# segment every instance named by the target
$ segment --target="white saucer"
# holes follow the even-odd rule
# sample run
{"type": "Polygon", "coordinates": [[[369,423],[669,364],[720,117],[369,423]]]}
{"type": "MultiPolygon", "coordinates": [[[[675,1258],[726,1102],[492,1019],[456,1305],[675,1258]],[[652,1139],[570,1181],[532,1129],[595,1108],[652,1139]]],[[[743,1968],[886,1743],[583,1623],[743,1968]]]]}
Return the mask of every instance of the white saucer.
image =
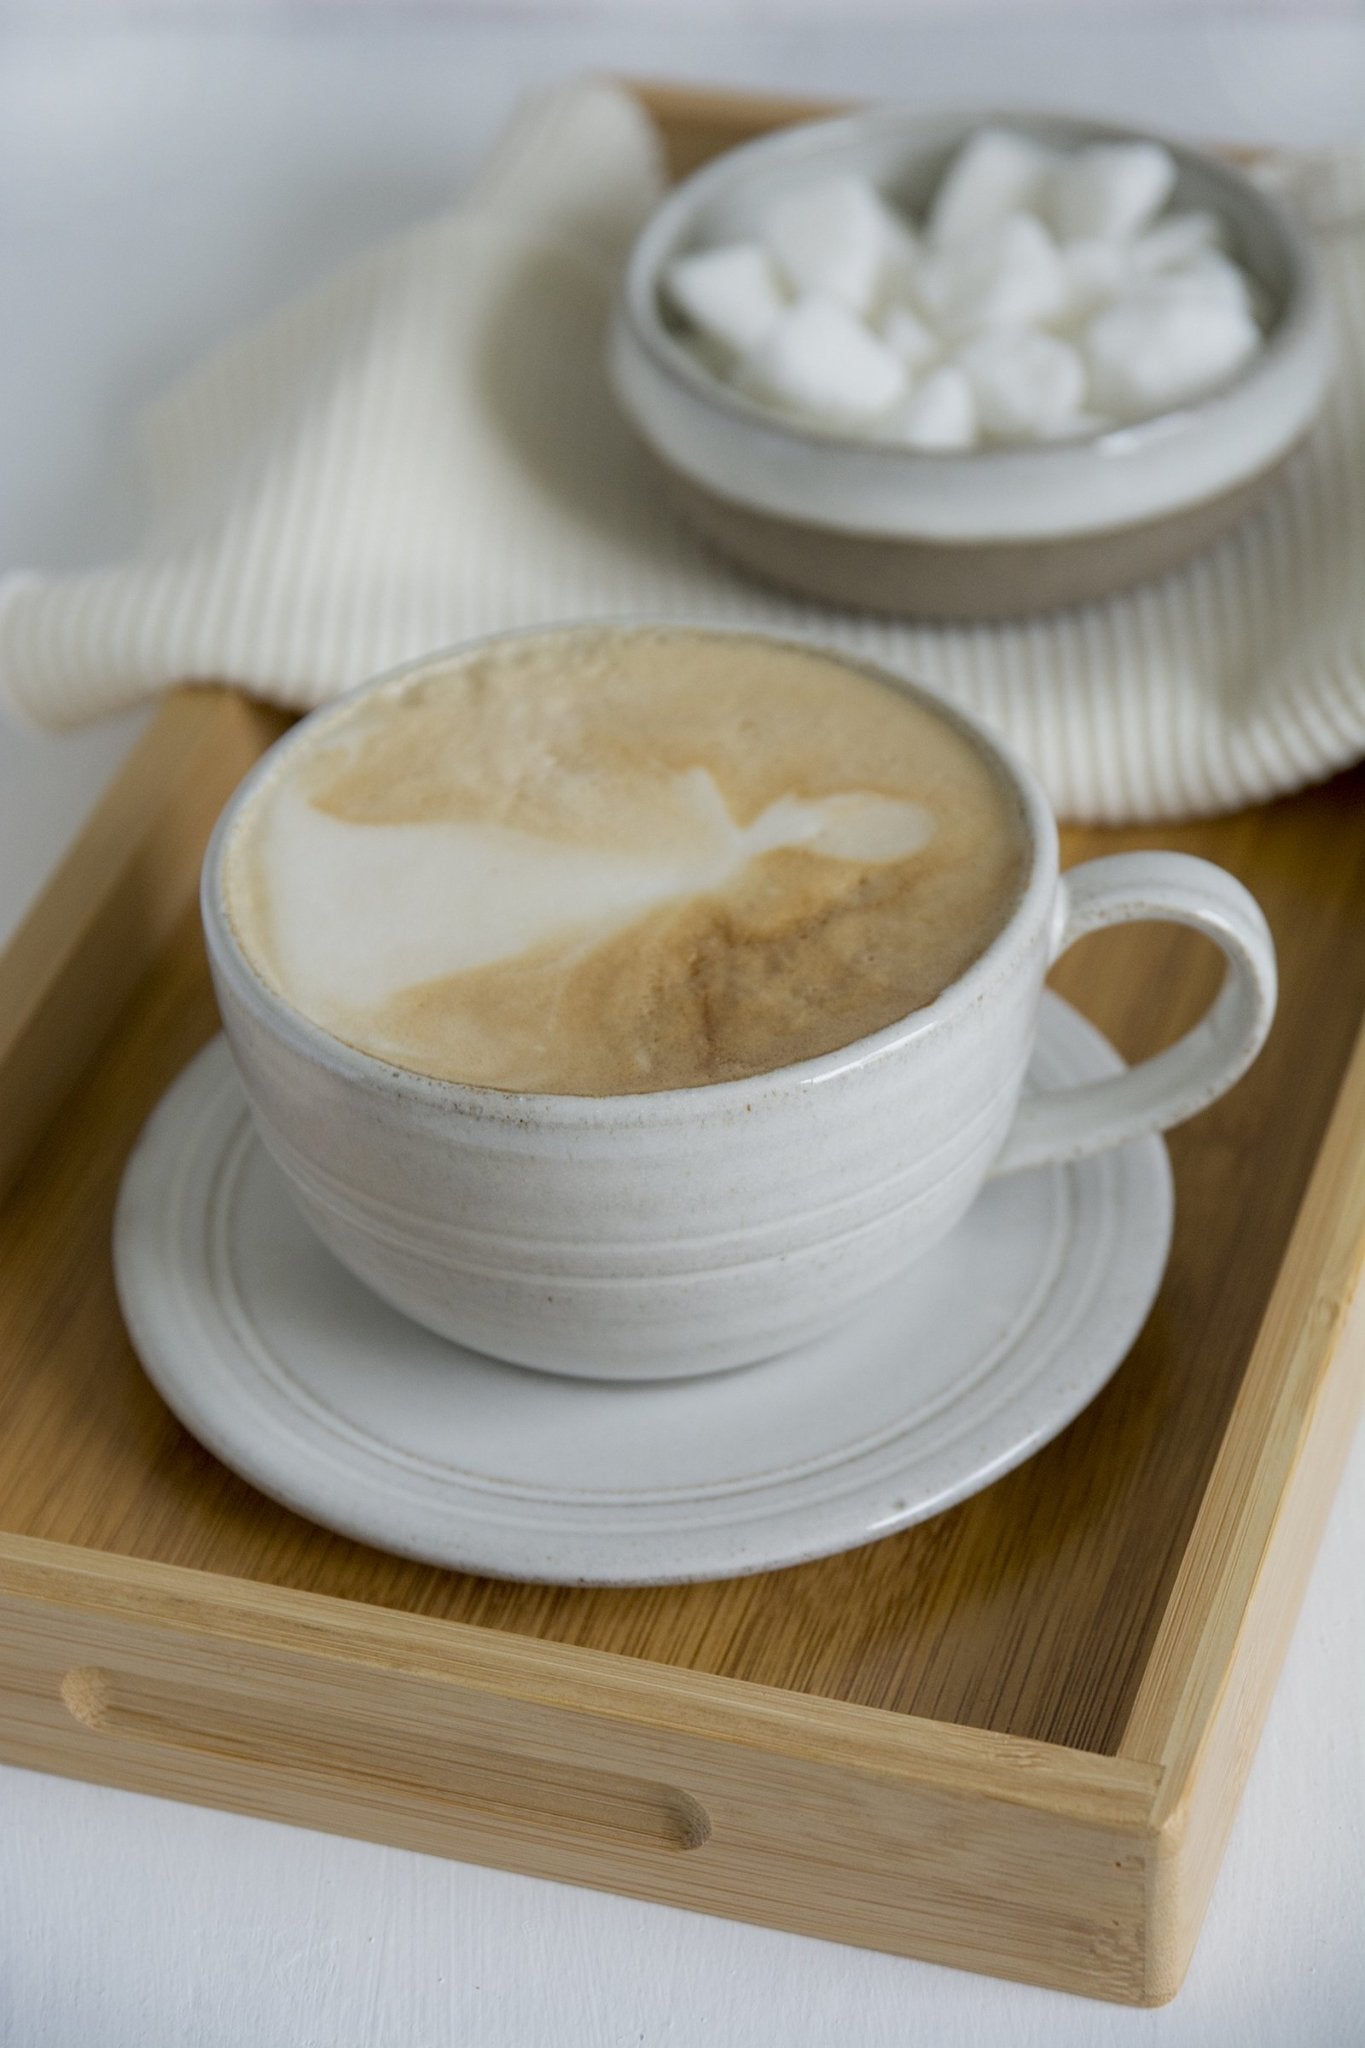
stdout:
{"type": "MultiPolygon", "coordinates": [[[[936,1513],[998,1478],[1058,1433],[1098,1393],[1135,1339],[1159,1285],[1169,1246],[1173,1200],[1165,1145],[1153,1137],[1079,1163],[992,1182],[951,1238],[835,1336],[765,1364],[706,1379],[634,1385],[557,1378],[498,1363],[429,1334],[373,1297],[316,1242],[255,1136],[224,1040],[216,1040],[183,1072],[150,1119],[125,1171],[113,1236],[118,1292],[135,1348],[166,1402],[203,1444],[263,1491],[324,1525],[394,1552],[487,1575],[561,1583],[666,1583],[751,1573],[854,1547],[936,1513]]],[[[1047,997],[1031,1079],[1044,1087],[1104,1075],[1120,1063],[1101,1036],[1056,997],[1047,997]]]]}

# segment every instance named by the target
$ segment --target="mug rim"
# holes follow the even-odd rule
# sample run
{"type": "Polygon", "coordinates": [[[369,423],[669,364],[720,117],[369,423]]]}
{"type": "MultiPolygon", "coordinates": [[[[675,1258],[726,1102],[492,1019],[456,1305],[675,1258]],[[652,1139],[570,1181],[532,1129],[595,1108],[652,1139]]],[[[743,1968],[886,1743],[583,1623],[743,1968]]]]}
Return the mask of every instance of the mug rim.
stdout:
{"type": "Polygon", "coordinates": [[[1035,924],[1052,916],[1060,861],[1054,813],[1034,773],[1011,747],[974,715],[881,663],[790,634],[638,616],[579,620],[501,629],[442,647],[389,668],[308,711],[253,764],[226,802],[210,834],[201,867],[200,910],[210,968],[230,981],[235,994],[291,1049],[340,1080],[490,1121],[593,1125],[683,1120],[753,1101],[757,1092],[800,1092],[884,1060],[915,1041],[942,1030],[1005,977],[1035,924]],[[599,631],[623,634],[672,631],[716,639],[753,640],[822,656],[843,667],[908,693],[956,728],[992,760],[1017,798],[1028,841],[1029,873],[1006,922],[968,967],[929,1003],[840,1047],[738,1078],[667,1089],[599,1095],[513,1090],[430,1075],[351,1045],[305,1015],[267,981],[243,948],[227,914],[223,876],[226,853],[242,816],[292,752],[305,746],[313,729],[357,703],[433,668],[508,642],[560,638],[599,631]]]}

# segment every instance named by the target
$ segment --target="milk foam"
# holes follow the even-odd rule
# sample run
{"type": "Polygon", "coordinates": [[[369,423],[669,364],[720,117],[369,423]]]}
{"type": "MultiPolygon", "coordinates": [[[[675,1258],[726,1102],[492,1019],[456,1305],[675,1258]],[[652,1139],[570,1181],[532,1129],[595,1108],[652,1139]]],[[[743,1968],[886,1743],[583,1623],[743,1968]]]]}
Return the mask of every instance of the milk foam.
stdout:
{"type": "Polygon", "coordinates": [[[546,946],[589,943],[619,929],[652,908],[721,890],[758,857],[787,847],[867,865],[901,861],[918,852],[933,836],[936,821],[921,804],[862,790],[805,800],[787,795],[770,804],[746,827],[735,822],[712,775],[700,766],[673,780],[674,816],[691,822],[691,836],[672,831],[669,845],[593,848],[489,822],[355,823],[319,811],[292,783],[281,786],[270,806],[261,848],[273,878],[272,917],[277,968],[285,985],[306,1010],[355,1009],[381,1004],[422,983],[507,961],[546,946]]]}
{"type": "Polygon", "coordinates": [[[439,664],[324,715],[264,780],[236,823],[223,872],[227,915],[247,956],[283,999],[334,1036],[390,1062],[438,1077],[509,1090],[595,1095],[688,1087],[755,1074],[847,1044],[933,1001],[1007,921],[1027,869],[1026,833],[1013,790],[983,750],[928,703],[818,651],[737,635],[671,629],[578,628],[520,637],[439,664]]]}

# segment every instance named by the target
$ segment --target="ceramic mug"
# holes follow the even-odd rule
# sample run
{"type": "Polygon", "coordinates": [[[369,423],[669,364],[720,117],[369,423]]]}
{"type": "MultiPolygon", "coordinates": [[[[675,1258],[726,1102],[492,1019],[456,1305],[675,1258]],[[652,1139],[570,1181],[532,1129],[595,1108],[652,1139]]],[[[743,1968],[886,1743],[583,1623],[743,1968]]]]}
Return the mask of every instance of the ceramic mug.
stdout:
{"type": "Polygon", "coordinates": [[[1027,882],[1007,926],[934,1002],[866,1038],[814,1058],[737,1081],[614,1098],[521,1094],[426,1077],[347,1046],[306,1019],[261,980],[238,944],[224,908],[223,859],[237,821],[263,779],[337,707],[324,707],[272,748],[228,803],[206,852],[201,900],[209,958],[225,1028],[259,1133],[319,1237],[364,1283],[417,1321],[482,1353],[559,1374],[629,1380],[703,1374],[764,1359],[830,1330],[938,1242],[965,1213],[989,1175],[1075,1158],[1178,1123],[1223,1094],[1256,1056],[1274,1014],[1276,978],[1272,939],[1255,899],[1223,869],[1160,850],[1097,859],[1059,876],[1056,826],[1039,784],[984,727],[925,692],[915,692],[997,763],[1018,794],[1031,848],[1027,882]],[[1022,1095],[1047,968],[1075,939],[1106,925],[1151,919],[1181,922],[1210,936],[1226,956],[1223,987],[1202,1020],[1176,1045],[1119,1075],[1053,1093],[1022,1095]]]}

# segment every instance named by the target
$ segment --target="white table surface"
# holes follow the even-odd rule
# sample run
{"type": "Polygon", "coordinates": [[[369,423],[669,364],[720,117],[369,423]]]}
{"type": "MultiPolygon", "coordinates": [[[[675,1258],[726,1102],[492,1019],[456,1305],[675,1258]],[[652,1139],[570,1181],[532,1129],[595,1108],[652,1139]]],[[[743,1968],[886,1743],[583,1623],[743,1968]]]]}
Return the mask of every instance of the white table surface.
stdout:
{"type": "MultiPolygon", "coordinates": [[[[71,567],[103,559],[137,532],[131,412],[230,328],[456,192],[517,97],[527,86],[593,67],[815,92],[1092,107],[1210,135],[1307,142],[1349,137],[1365,120],[1365,15],[1342,6],[1314,18],[1217,12],[964,15],[781,20],[744,9],[639,16],[256,5],[171,11],[0,7],[0,566],[71,567]]],[[[1360,2048],[1365,2030],[1365,1441],[1360,1440],[1336,1505],[1185,1991],[1160,2013],[1132,2012],[607,1896],[0,1768],[0,2042],[7,2048],[236,2048],[596,2047],[601,2044],[959,2048],[1003,2041],[1026,2048],[1360,2048]]],[[[60,740],[0,729],[0,941],[12,929],[138,727],[135,719],[60,740]]]]}

